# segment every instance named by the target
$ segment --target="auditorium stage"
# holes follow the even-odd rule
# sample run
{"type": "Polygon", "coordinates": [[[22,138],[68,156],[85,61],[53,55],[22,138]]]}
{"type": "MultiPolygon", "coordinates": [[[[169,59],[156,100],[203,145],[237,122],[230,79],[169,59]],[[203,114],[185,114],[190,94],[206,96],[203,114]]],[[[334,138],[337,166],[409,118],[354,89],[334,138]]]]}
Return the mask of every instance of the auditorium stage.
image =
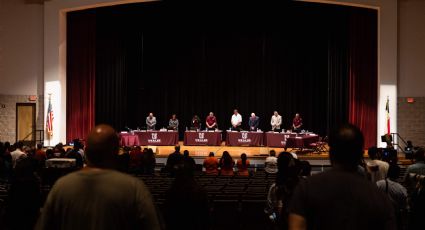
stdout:
{"type": "MultiPolygon", "coordinates": [[[[192,156],[198,164],[202,164],[204,158],[208,156],[209,152],[214,152],[216,157],[221,158],[223,151],[228,151],[234,159],[238,159],[242,153],[246,153],[252,164],[263,164],[265,159],[269,154],[269,150],[275,150],[277,154],[284,151],[284,148],[278,148],[263,146],[256,147],[244,146],[226,146],[224,140],[220,146],[185,146],[181,140],[179,143],[181,147],[181,154],[185,150],[189,151],[190,156],[192,156]]],[[[320,152],[313,152],[312,149],[305,149],[301,150],[296,148],[288,148],[286,152],[296,153],[299,159],[309,161],[311,165],[320,166],[329,166],[330,164],[328,151],[320,152]]],[[[165,163],[168,155],[174,152],[174,146],[142,146],[142,148],[147,147],[153,149],[156,154],[157,159],[157,163],[165,163]]],[[[405,159],[404,154],[400,153],[398,154],[399,164],[411,164],[411,160],[405,159]]],[[[364,156],[365,160],[369,158],[367,151],[365,150],[364,156]]],[[[325,150],[329,150],[329,146],[325,146],[325,150]]]]}
{"type": "MultiPolygon", "coordinates": [[[[239,158],[242,153],[247,154],[248,158],[254,158],[259,160],[264,159],[269,155],[270,150],[274,150],[278,153],[284,151],[284,148],[279,148],[263,146],[256,147],[244,146],[226,146],[224,140],[220,146],[185,146],[181,140],[180,142],[181,150],[182,154],[184,150],[188,150],[190,155],[195,158],[204,158],[208,156],[209,152],[214,152],[216,157],[220,157],[224,151],[228,151],[233,158],[239,158]]],[[[328,159],[328,152],[315,153],[310,149],[304,149],[302,150],[294,148],[289,148],[285,151],[296,153],[300,159],[317,159],[324,160],[328,159]]],[[[167,157],[170,153],[174,152],[174,146],[142,146],[142,148],[147,147],[152,148],[159,158],[163,157],[167,157]]]]}

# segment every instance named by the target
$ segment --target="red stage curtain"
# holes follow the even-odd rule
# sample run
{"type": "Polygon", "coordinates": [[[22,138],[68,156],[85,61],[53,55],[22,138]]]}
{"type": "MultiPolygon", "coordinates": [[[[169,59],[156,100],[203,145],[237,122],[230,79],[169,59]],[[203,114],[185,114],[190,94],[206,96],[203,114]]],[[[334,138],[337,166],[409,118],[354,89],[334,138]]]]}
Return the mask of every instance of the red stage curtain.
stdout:
{"type": "Polygon", "coordinates": [[[67,22],[67,132],[67,142],[77,138],[84,139],[95,123],[95,87],[96,45],[95,41],[96,31],[96,19],[93,11],[80,11],[82,12],[69,13],[67,22]]]}
{"type": "Polygon", "coordinates": [[[377,16],[375,10],[364,10],[350,16],[349,47],[349,122],[359,127],[363,132],[365,139],[365,148],[376,146],[377,128],[377,40],[377,16]]]}

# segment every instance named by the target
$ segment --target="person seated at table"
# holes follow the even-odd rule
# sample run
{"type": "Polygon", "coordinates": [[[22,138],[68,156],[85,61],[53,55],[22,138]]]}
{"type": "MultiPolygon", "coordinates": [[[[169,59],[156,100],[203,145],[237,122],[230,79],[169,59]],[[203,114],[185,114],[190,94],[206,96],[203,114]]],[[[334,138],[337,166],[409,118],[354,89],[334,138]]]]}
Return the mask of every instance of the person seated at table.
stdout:
{"type": "Polygon", "coordinates": [[[179,121],[176,116],[176,114],[173,114],[170,120],[169,119],[169,124],[168,129],[177,130],[178,130],[179,122],[179,121]]]}
{"type": "Polygon", "coordinates": [[[205,169],[205,174],[210,175],[218,175],[218,169],[219,163],[217,158],[215,157],[213,152],[210,152],[208,157],[204,159],[203,165],[205,169]]]}
{"type": "Polygon", "coordinates": [[[222,156],[219,162],[220,170],[220,175],[225,176],[232,176],[234,173],[233,169],[234,167],[234,162],[228,151],[224,151],[222,156]]]}
{"type": "Polygon", "coordinates": [[[238,159],[237,161],[238,175],[243,176],[249,176],[249,174],[248,167],[250,166],[250,162],[251,161],[247,160],[247,155],[244,153],[241,154],[241,159],[238,159]]]}
{"type": "Polygon", "coordinates": [[[156,121],[156,117],[153,116],[153,113],[149,113],[149,115],[146,119],[146,123],[148,131],[149,130],[155,130],[156,121]]]}
{"type": "Polygon", "coordinates": [[[237,109],[236,108],[233,112],[233,114],[231,118],[231,122],[232,128],[230,129],[240,131],[241,129],[241,127],[240,127],[242,123],[242,116],[239,114],[237,109]]]}
{"type": "Polygon", "coordinates": [[[191,122],[191,128],[193,129],[197,129],[195,130],[201,129],[201,121],[198,115],[194,115],[191,122]]]}
{"type": "Polygon", "coordinates": [[[302,118],[300,117],[299,113],[296,113],[294,118],[293,121],[292,127],[294,132],[298,132],[297,133],[301,131],[301,128],[303,124],[302,122],[302,118]]]}
{"type": "Polygon", "coordinates": [[[206,119],[206,126],[208,130],[215,130],[213,129],[217,128],[217,122],[216,118],[213,113],[214,112],[210,112],[206,119]]]}
{"type": "Polygon", "coordinates": [[[248,124],[249,122],[250,131],[253,131],[257,130],[257,129],[259,125],[259,117],[254,114],[256,113],[251,113],[251,118],[250,116],[249,120],[248,124]]]}
{"type": "Polygon", "coordinates": [[[282,119],[280,115],[279,115],[277,111],[274,111],[274,113],[271,118],[271,121],[272,131],[276,131],[280,130],[280,126],[282,123],[282,119]]]}

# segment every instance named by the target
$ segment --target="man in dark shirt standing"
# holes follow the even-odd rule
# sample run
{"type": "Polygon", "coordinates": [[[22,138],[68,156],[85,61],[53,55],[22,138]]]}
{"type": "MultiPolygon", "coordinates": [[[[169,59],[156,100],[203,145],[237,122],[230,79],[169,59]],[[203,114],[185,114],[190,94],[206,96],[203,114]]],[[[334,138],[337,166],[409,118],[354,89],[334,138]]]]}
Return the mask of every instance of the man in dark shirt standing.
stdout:
{"type": "Polygon", "coordinates": [[[330,160],[332,165],[332,169],[322,173],[313,176],[299,184],[295,191],[289,206],[289,230],[313,229],[340,230],[349,229],[376,230],[383,229],[387,230],[396,229],[396,223],[393,208],[388,198],[382,192],[378,191],[376,186],[357,173],[357,168],[363,156],[363,148],[364,140],[363,135],[359,129],[352,125],[343,125],[330,135],[329,139],[330,153],[330,160]]]}
{"type": "Polygon", "coordinates": [[[175,174],[176,168],[177,170],[178,165],[183,163],[183,156],[180,152],[180,145],[176,145],[175,148],[175,152],[172,153],[168,156],[166,164],[166,168],[168,172],[169,172],[171,176],[174,176],[175,174]]]}

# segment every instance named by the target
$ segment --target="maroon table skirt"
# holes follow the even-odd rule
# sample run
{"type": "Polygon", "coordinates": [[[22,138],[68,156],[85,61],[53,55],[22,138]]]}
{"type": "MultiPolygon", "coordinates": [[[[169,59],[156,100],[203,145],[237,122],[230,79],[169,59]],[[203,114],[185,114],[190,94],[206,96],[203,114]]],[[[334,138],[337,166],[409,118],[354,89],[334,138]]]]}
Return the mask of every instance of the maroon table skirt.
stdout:
{"type": "Polygon", "coordinates": [[[317,135],[304,135],[306,136],[292,137],[288,137],[286,140],[286,148],[305,148],[309,147],[310,144],[319,141],[319,136],[317,135]]]}
{"type": "Polygon", "coordinates": [[[184,135],[184,145],[203,145],[216,146],[221,145],[222,137],[221,132],[195,131],[186,131],[184,135]]]}
{"type": "Polygon", "coordinates": [[[281,133],[267,132],[265,135],[265,145],[269,147],[275,147],[284,148],[286,145],[286,139],[290,137],[294,137],[297,135],[294,133],[281,133]]]}
{"type": "Polygon", "coordinates": [[[141,146],[151,145],[156,146],[172,146],[178,144],[178,132],[174,131],[170,132],[166,131],[149,131],[145,132],[134,132],[134,134],[130,133],[120,133],[120,142],[121,146],[136,146],[134,145],[141,146]]]}
{"type": "Polygon", "coordinates": [[[226,143],[226,145],[231,146],[242,146],[246,145],[251,146],[262,146],[263,144],[263,139],[264,133],[262,132],[227,132],[226,143]]]}

